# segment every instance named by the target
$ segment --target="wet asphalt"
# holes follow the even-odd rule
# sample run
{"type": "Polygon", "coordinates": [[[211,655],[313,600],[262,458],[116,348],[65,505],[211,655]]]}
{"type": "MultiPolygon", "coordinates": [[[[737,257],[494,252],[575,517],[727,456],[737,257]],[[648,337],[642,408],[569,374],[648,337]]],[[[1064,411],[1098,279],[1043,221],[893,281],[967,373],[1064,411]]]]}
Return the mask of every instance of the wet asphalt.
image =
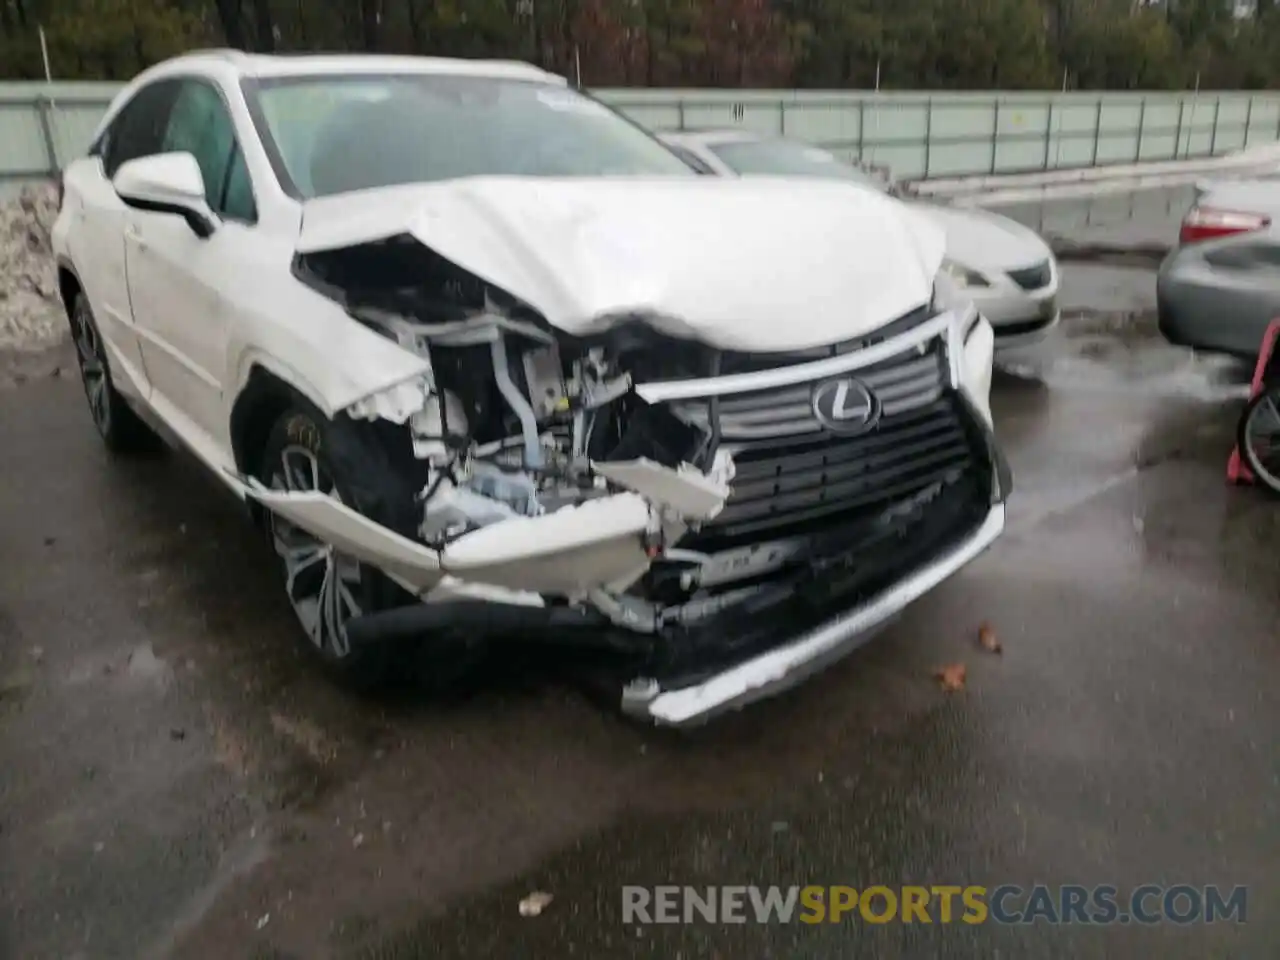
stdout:
{"type": "Polygon", "coordinates": [[[381,700],[360,700],[328,686],[301,655],[270,556],[234,502],[182,454],[116,462],[99,447],[66,351],[0,367],[0,958],[61,958],[842,957],[1273,957],[1280,938],[1280,564],[1280,504],[1222,479],[1247,370],[1164,346],[1153,331],[1151,273],[1092,265],[1066,268],[1064,325],[1047,344],[1007,359],[994,387],[995,419],[1016,474],[1008,532],[990,552],[917,604],[882,637],[795,692],[691,733],[656,732],[622,721],[548,674],[506,669],[447,699],[411,689],[381,700]],[[626,884],[1025,885],[1033,883],[1248,885],[1248,923],[1087,926],[930,924],[623,925],[621,887],[626,884]],[[956,662],[967,665],[965,689],[944,693],[933,672],[956,662]],[[539,917],[521,917],[517,903],[534,889],[555,896],[539,917]],[[978,646],[980,623],[993,627],[1004,653],[978,646]]]}

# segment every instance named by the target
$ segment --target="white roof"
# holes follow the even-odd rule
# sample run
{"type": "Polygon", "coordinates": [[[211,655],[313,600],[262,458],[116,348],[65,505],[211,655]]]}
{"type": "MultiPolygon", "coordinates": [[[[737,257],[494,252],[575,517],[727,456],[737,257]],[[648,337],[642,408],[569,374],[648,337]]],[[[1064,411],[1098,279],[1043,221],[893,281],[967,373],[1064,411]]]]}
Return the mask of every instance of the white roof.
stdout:
{"type": "Polygon", "coordinates": [[[381,73],[467,76],[536,81],[565,84],[565,79],[530,64],[517,61],[365,54],[322,54],[276,55],[253,54],[231,49],[198,50],[167,60],[152,70],[166,70],[199,65],[229,67],[240,75],[254,77],[277,77],[322,74],[377,74],[381,73]]]}

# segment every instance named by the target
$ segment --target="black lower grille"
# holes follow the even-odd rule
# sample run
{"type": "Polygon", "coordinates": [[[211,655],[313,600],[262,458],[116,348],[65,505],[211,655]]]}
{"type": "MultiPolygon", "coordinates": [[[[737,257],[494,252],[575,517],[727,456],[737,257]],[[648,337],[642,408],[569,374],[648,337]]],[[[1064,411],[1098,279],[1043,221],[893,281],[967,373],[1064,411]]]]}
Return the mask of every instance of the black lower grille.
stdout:
{"type": "Polygon", "coordinates": [[[893,417],[884,417],[873,432],[850,439],[824,435],[784,445],[747,446],[734,453],[736,473],[731,497],[722,511],[698,536],[699,549],[717,548],[799,534],[880,514],[897,503],[908,501],[935,484],[951,482],[979,466],[980,454],[966,408],[949,391],[932,403],[893,417]]]}
{"type": "Polygon", "coordinates": [[[1052,275],[1049,260],[1028,268],[1007,271],[1008,276],[1021,288],[1029,291],[1038,290],[1046,286],[1050,283],[1052,275]]]}
{"type": "Polygon", "coordinates": [[[667,629],[648,669],[670,687],[699,682],[729,663],[762,652],[874,597],[960,543],[979,526],[990,508],[990,486],[982,475],[971,472],[950,483],[938,485],[880,515],[824,527],[824,531],[809,538],[810,548],[799,562],[770,576],[756,595],[693,627],[667,629]]]}

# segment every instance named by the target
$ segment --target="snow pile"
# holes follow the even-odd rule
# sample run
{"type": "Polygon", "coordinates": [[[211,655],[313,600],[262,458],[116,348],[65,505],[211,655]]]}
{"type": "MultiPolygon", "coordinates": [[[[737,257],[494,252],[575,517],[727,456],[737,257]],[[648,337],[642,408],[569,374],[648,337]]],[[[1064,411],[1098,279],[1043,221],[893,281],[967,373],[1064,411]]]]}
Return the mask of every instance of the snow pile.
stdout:
{"type": "Polygon", "coordinates": [[[49,346],[61,339],[68,329],[59,298],[55,266],[50,243],[50,232],[57,214],[56,190],[51,186],[25,187],[15,200],[0,205],[0,349],[38,350],[49,346]]]}

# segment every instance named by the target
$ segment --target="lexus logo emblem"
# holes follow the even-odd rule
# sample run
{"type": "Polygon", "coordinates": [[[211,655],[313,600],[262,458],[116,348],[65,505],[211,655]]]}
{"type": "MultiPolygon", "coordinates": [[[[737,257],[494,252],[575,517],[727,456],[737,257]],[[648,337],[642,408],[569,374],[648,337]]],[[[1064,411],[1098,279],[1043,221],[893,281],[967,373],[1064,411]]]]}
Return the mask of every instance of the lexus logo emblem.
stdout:
{"type": "Polygon", "coordinates": [[[856,379],[844,378],[823,382],[814,388],[812,396],[812,410],[817,420],[829,431],[842,434],[856,434],[869,430],[877,424],[881,415],[881,404],[865,385],[856,379]]]}

